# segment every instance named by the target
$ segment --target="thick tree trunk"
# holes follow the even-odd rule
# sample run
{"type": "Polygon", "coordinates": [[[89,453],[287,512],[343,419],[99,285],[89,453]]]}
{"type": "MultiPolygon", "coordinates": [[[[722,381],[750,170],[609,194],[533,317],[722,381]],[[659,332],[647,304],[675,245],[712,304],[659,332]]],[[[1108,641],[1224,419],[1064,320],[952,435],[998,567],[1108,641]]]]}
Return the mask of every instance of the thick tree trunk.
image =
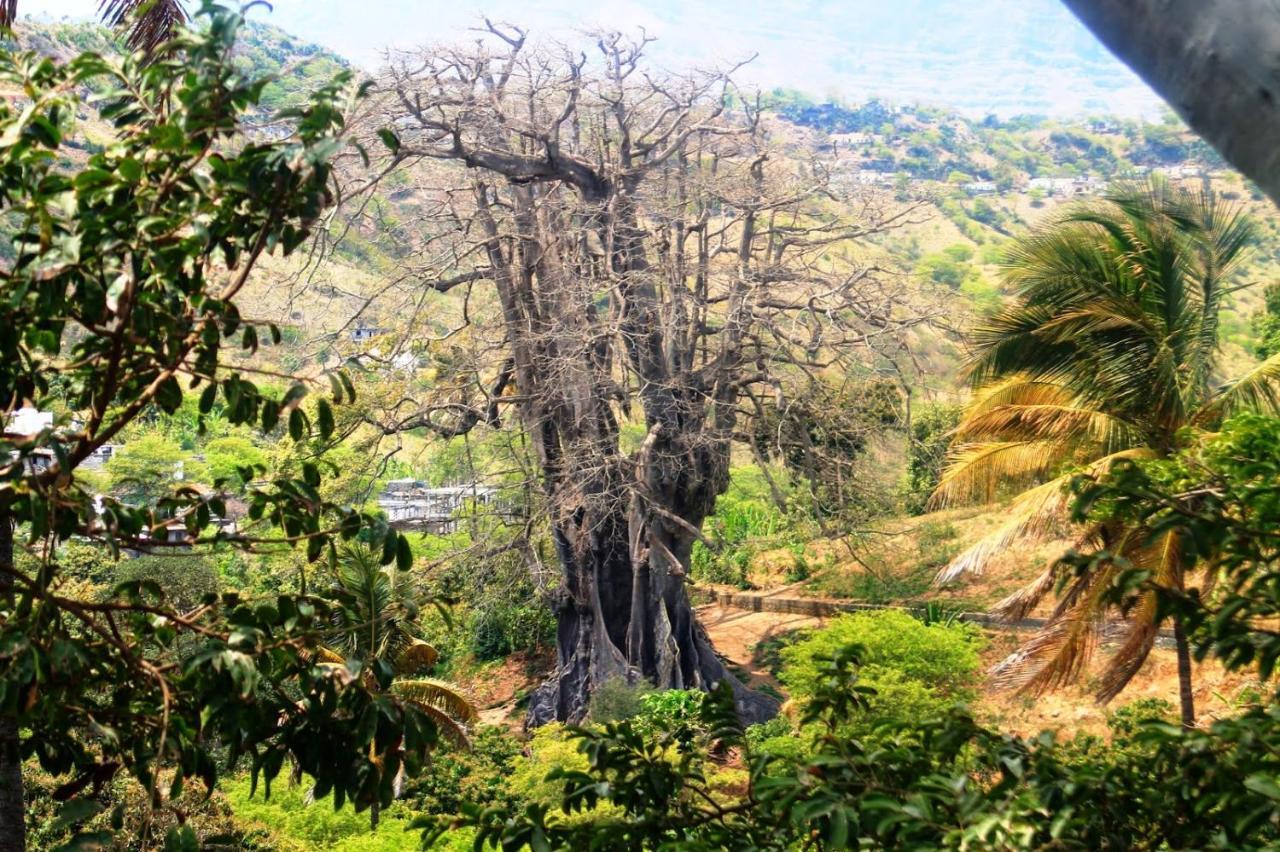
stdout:
{"type": "MultiPolygon", "coordinates": [[[[23,852],[25,848],[25,819],[24,794],[21,762],[19,756],[19,736],[17,720],[9,715],[0,713],[0,852],[23,852]]],[[[7,604],[12,602],[12,576],[7,572],[13,569],[13,523],[7,511],[0,509],[0,569],[0,599],[7,604]]]]}
{"type": "Polygon", "coordinates": [[[1188,641],[1181,620],[1175,617],[1174,622],[1174,627],[1179,685],[1180,713],[1182,726],[1189,729],[1195,727],[1195,718],[1191,656],[1188,641]]]}
{"type": "Polygon", "coordinates": [[[1280,203],[1280,83],[1280,67],[1273,59],[1280,54],[1280,12],[1272,0],[1063,0],[1112,52],[1131,67],[1229,162],[1257,183],[1275,202],[1280,203]]]}
{"type": "Polygon", "coordinates": [[[598,685],[617,677],[633,684],[645,679],[662,689],[712,689],[726,679],[736,691],[739,717],[747,724],[765,721],[777,714],[778,704],[773,698],[745,688],[722,664],[694,615],[685,586],[683,571],[671,565],[672,550],[660,557],[632,559],[637,550],[627,517],[616,512],[589,526],[578,519],[569,530],[556,530],[557,544],[566,572],[558,603],[557,670],[532,696],[526,724],[531,727],[554,721],[581,722],[587,714],[590,697],[598,685]]]}

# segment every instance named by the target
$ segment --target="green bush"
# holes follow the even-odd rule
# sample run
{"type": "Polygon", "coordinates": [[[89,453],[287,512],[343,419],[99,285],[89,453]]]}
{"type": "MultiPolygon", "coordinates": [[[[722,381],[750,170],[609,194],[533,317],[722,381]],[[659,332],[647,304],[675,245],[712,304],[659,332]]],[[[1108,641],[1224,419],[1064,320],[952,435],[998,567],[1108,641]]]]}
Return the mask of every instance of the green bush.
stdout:
{"type": "Polygon", "coordinates": [[[245,830],[266,835],[270,840],[269,847],[281,852],[309,852],[318,848],[335,852],[399,852],[417,847],[417,835],[411,832],[412,817],[402,804],[398,804],[382,812],[377,830],[371,831],[368,811],[358,813],[349,805],[336,812],[329,798],[307,803],[307,795],[310,788],[308,782],[290,786],[282,775],[273,786],[269,799],[261,787],[252,796],[250,778],[244,777],[230,781],[225,786],[225,794],[234,814],[235,822],[245,830]]]}
{"type": "MultiPolygon", "coordinates": [[[[209,441],[203,449],[211,480],[225,480],[231,484],[242,482],[239,469],[268,465],[268,455],[245,436],[229,435],[209,441]]],[[[252,473],[247,480],[251,481],[258,476],[252,473]]]]}
{"type": "Polygon", "coordinates": [[[512,806],[516,798],[507,785],[508,779],[521,754],[521,743],[502,727],[484,726],[472,733],[470,749],[450,748],[433,753],[429,767],[405,789],[405,799],[416,812],[447,815],[459,812],[463,802],[484,806],[497,805],[512,806]]]}
{"type": "Polygon", "coordinates": [[[843,615],[780,652],[784,663],[780,676],[793,698],[803,707],[826,682],[821,661],[850,646],[861,646],[860,683],[875,690],[868,713],[856,719],[853,728],[861,734],[887,723],[916,722],[943,715],[950,705],[973,698],[980,666],[981,634],[969,624],[927,624],[902,611],[887,610],[843,615]]]}
{"type": "Polygon", "coordinates": [[[555,618],[551,609],[533,595],[530,588],[527,597],[518,596],[507,601],[487,600],[482,607],[475,610],[469,624],[472,651],[479,660],[499,659],[520,651],[534,651],[548,645],[554,636],[555,618]]]}
{"type": "Polygon", "coordinates": [[[929,497],[937,485],[944,467],[952,431],[959,421],[962,407],[952,404],[934,403],[917,406],[911,420],[911,437],[907,449],[907,471],[903,500],[905,510],[914,515],[924,512],[929,497]]]}
{"type": "Polygon", "coordinates": [[[747,587],[746,575],[753,559],[761,549],[801,543],[808,536],[793,514],[779,510],[773,500],[764,474],[757,465],[744,465],[731,469],[729,488],[717,500],[715,512],[704,522],[703,535],[713,546],[709,547],[702,541],[695,542],[691,556],[690,574],[696,581],[747,587]]]}
{"type": "Polygon", "coordinates": [[[766,756],[773,762],[795,762],[801,760],[810,750],[806,737],[800,736],[791,719],[782,714],[766,722],[750,726],[746,729],[744,738],[748,752],[753,755],[766,756]]]}
{"type": "MultiPolygon", "coordinates": [[[[527,743],[528,756],[517,761],[510,776],[509,789],[522,802],[550,807],[559,805],[564,795],[564,781],[547,780],[547,774],[554,770],[585,772],[589,766],[588,757],[578,747],[580,743],[563,725],[552,723],[539,728],[527,743]]],[[[563,817],[568,823],[593,821],[621,811],[615,806],[602,803],[599,807],[563,817]]]]}
{"type": "Polygon", "coordinates": [[[168,601],[181,610],[188,610],[198,606],[206,595],[216,594],[220,591],[221,585],[218,573],[205,555],[179,552],[171,554],[149,555],[123,559],[114,565],[113,578],[114,584],[143,581],[158,584],[168,601]]]}
{"type": "Polygon", "coordinates": [[[652,691],[641,695],[639,712],[633,717],[637,728],[644,732],[675,734],[680,741],[688,741],[705,730],[701,720],[704,693],[699,690],[673,690],[652,691]]]}

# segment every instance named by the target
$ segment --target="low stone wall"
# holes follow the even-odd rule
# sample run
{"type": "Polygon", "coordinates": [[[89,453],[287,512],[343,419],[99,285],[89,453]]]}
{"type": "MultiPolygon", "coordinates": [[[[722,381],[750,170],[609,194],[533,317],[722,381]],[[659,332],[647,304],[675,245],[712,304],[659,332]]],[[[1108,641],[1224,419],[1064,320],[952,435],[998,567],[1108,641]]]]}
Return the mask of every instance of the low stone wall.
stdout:
{"type": "MultiPolygon", "coordinates": [[[[715,587],[699,587],[698,591],[705,594],[718,606],[756,612],[774,612],[824,618],[847,612],[871,611],[898,609],[918,615],[925,613],[925,606],[875,604],[855,601],[825,599],[739,591],[715,587]]],[[[961,612],[956,615],[957,620],[997,630],[1030,631],[1039,630],[1045,626],[1047,620],[1040,618],[1026,618],[1013,622],[1005,621],[987,613],[975,612],[961,612]]],[[[1172,630],[1162,628],[1155,643],[1163,647],[1172,647],[1174,642],[1172,630]]],[[[1104,642],[1120,630],[1121,624],[1113,621],[1105,632],[1104,642]]]]}

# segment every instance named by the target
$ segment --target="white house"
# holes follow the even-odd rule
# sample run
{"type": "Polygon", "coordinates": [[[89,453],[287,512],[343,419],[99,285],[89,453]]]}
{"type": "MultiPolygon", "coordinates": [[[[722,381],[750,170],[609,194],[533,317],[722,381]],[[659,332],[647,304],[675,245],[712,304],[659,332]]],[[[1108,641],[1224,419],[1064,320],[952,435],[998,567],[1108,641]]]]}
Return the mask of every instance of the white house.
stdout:
{"type": "Polygon", "coordinates": [[[431,488],[424,481],[407,478],[390,481],[377,499],[379,508],[384,511],[394,528],[420,530],[433,533],[447,533],[456,531],[459,511],[470,502],[486,505],[492,503],[496,497],[496,489],[475,483],[431,488]]]}

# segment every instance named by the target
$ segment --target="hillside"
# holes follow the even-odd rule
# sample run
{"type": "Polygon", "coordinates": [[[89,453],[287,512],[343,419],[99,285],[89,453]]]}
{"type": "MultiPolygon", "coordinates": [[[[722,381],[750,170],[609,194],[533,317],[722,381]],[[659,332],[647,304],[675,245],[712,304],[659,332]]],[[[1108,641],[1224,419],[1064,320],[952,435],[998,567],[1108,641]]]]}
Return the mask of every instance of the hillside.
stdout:
{"type": "MultiPolygon", "coordinates": [[[[953,292],[964,310],[981,314],[1000,305],[998,266],[1004,241],[1048,215],[1061,204],[1104,191],[1109,182],[1161,174],[1174,181],[1206,185],[1246,205],[1263,223],[1264,238],[1246,274],[1254,281],[1271,280],[1280,270],[1280,218],[1255,190],[1171,115],[1158,123],[1100,114],[1088,119],[968,117],[960,111],[921,106],[896,106],[875,98],[862,103],[821,101],[796,90],[774,89],[764,99],[795,159],[821,161],[853,211],[862,195],[924,204],[923,220],[877,239],[888,260],[928,284],[953,292]]],[[[253,287],[254,315],[296,327],[282,354],[292,361],[324,359],[324,341],[356,327],[390,328],[403,303],[370,296],[381,279],[394,278],[413,227],[401,238],[398,231],[423,217],[422,200],[393,175],[321,269],[279,268],[253,287]]],[[[945,54],[947,44],[961,40],[980,50],[1002,20],[1006,39],[1036,47],[1025,54],[1047,63],[1068,56],[1084,58],[1063,73],[1067,76],[1115,71],[1089,36],[1062,24],[1036,29],[1031,10],[1014,11],[1007,2],[961,12],[946,0],[919,0],[908,9],[870,16],[865,24],[870,42],[891,41],[912,52],[945,54]],[[959,31],[907,34],[893,29],[914,16],[962,20],[959,31]]],[[[271,111],[297,104],[304,95],[350,63],[333,52],[263,23],[250,23],[236,52],[248,73],[271,76],[256,123],[260,133],[278,132],[268,123],[271,111]]],[[[111,32],[93,24],[23,23],[13,44],[63,59],[83,49],[114,50],[111,32]]],[[[1250,318],[1261,304],[1260,288],[1241,290],[1223,323],[1230,370],[1252,361],[1250,318]]],[[[932,392],[949,395],[957,349],[947,335],[927,334],[919,340],[920,356],[929,368],[932,392]]],[[[78,116],[77,135],[84,152],[108,141],[111,131],[88,109],[78,116]]]]}

